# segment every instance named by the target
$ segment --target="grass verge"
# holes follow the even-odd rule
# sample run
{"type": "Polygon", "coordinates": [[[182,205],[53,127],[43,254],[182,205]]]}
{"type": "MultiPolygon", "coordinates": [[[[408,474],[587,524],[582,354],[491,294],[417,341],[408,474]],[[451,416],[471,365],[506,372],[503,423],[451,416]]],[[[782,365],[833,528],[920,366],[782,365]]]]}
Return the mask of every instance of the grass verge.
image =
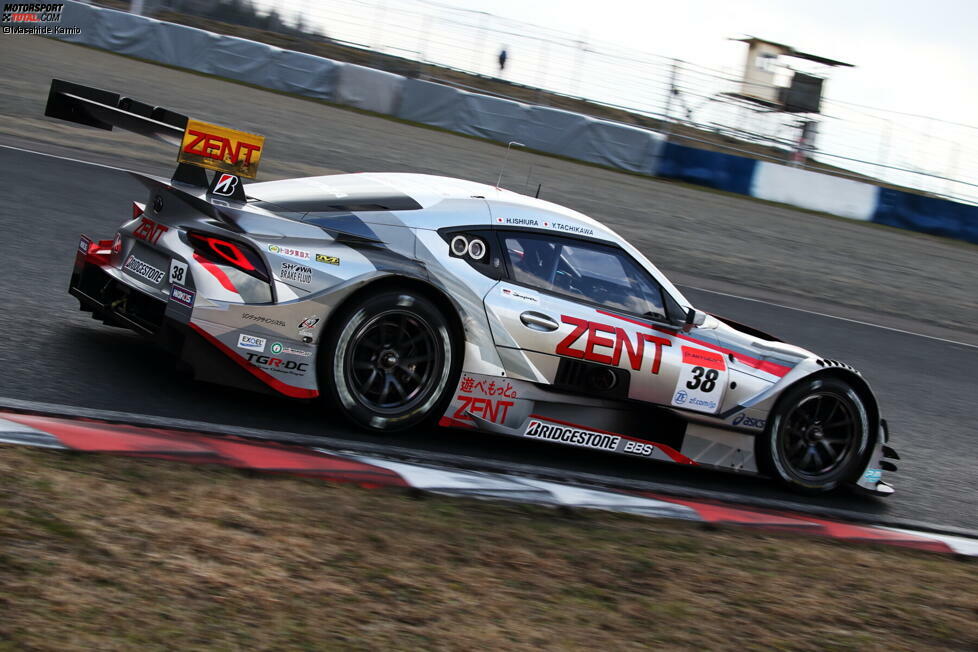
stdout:
{"type": "Polygon", "coordinates": [[[589,511],[568,512],[546,508],[363,489],[308,480],[146,460],[2,447],[0,456],[0,649],[440,649],[695,648],[704,649],[977,649],[978,638],[978,567],[972,562],[908,550],[873,547],[589,511]]]}

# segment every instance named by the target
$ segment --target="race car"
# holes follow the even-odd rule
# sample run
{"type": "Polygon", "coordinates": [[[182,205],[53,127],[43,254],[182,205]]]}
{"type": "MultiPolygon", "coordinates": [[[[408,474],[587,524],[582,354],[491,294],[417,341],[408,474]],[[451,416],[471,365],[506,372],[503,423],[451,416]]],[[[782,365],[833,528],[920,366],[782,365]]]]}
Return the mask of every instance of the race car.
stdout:
{"type": "Polygon", "coordinates": [[[149,193],[110,239],[81,238],[68,291],[97,319],[140,332],[176,353],[199,380],[323,403],[363,429],[379,432],[439,426],[572,446],[582,450],[768,476],[801,493],[815,494],[849,486],[878,496],[893,493],[882,472],[896,470],[886,422],[868,382],[852,367],[782,342],[764,332],[698,310],[642,253],[600,222],[560,205],[482,183],[423,174],[363,173],[244,183],[255,176],[265,141],[259,136],[212,125],[108,91],[53,80],[45,115],[104,129],[122,128],[179,145],[178,165],[171,180],[132,172],[149,193]]]}

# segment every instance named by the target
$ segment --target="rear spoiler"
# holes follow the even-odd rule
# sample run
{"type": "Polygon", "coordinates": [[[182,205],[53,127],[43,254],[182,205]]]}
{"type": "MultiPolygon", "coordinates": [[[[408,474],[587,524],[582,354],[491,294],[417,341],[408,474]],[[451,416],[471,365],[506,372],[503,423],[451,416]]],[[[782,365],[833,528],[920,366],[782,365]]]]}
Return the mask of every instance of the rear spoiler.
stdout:
{"type": "Polygon", "coordinates": [[[50,88],[44,115],[66,121],[106,130],[121,129],[168,143],[179,147],[178,164],[172,176],[173,182],[209,189],[208,193],[238,201],[247,201],[240,177],[255,178],[264,142],[263,137],[197,121],[166,108],[152,105],[112,92],[53,78],[50,88]],[[206,169],[216,170],[212,180],[208,180],[206,169]]]}

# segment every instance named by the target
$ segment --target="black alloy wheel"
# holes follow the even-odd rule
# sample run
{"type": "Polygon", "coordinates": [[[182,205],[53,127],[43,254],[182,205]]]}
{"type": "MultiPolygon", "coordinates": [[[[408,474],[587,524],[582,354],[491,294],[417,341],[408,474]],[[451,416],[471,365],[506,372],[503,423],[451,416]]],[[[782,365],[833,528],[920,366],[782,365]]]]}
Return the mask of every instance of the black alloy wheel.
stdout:
{"type": "Polygon", "coordinates": [[[755,450],[760,470],[798,492],[816,494],[831,491],[845,483],[855,481],[872,449],[873,441],[867,410],[858,393],[842,379],[816,377],[786,390],[773,411],[765,433],[757,437],[755,450]]]}
{"type": "Polygon", "coordinates": [[[457,384],[461,366],[461,354],[449,315],[424,294],[414,290],[389,290],[372,295],[363,295],[334,317],[325,344],[320,375],[324,394],[343,414],[357,425],[376,431],[396,431],[420,425],[437,419],[444,410],[457,384]]]}
{"type": "Polygon", "coordinates": [[[784,434],[778,439],[779,455],[799,475],[812,479],[816,479],[832,472],[848,459],[850,452],[857,442],[861,423],[852,403],[841,396],[827,392],[815,392],[807,396],[789,409],[784,418],[784,434]]]}
{"type": "Polygon", "coordinates": [[[411,311],[397,309],[382,313],[365,322],[354,334],[348,351],[343,362],[346,384],[357,401],[378,413],[403,411],[425,396],[427,390],[436,378],[436,371],[442,367],[444,355],[437,343],[438,337],[431,325],[411,311]]]}

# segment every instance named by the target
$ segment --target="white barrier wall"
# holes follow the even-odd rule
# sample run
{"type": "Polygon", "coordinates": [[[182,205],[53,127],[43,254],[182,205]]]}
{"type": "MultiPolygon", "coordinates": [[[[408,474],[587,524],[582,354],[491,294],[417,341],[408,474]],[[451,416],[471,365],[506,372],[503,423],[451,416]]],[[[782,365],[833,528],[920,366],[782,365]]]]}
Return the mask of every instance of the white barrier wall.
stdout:
{"type": "Polygon", "coordinates": [[[646,129],[602,120],[559,109],[525,104],[512,100],[473,93],[431,82],[409,79],[403,84],[401,99],[396,116],[401,118],[503,143],[516,140],[531,149],[646,174],[653,174],[665,140],[663,135],[646,129]]]}
{"type": "Polygon", "coordinates": [[[268,88],[319,99],[330,100],[335,97],[339,74],[343,64],[314,55],[288,50],[280,50],[274,66],[275,76],[269,82],[268,88]]]}
{"type": "MultiPolygon", "coordinates": [[[[282,49],[266,44],[122,12],[69,1],[65,3],[62,24],[81,27],[81,34],[58,36],[63,40],[84,44],[119,53],[226,78],[239,80],[265,87],[332,101],[336,100],[339,71],[346,65],[324,58],[282,49]]],[[[345,96],[353,106],[391,112],[399,99],[396,86],[404,80],[395,74],[396,82],[383,84],[364,82],[364,76],[352,70],[347,82],[351,85],[345,96]]],[[[373,71],[380,76],[390,76],[388,72],[373,71]]]]}
{"type": "Polygon", "coordinates": [[[339,70],[338,84],[336,90],[335,101],[352,107],[384,114],[395,114],[405,78],[399,75],[371,68],[353,64],[342,64],[339,70]]]}
{"type": "Polygon", "coordinates": [[[876,209],[879,191],[879,187],[865,183],[810,171],[767,162],[758,162],[752,180],[750,196],[862,221],[870,221],[876,209]]]}

